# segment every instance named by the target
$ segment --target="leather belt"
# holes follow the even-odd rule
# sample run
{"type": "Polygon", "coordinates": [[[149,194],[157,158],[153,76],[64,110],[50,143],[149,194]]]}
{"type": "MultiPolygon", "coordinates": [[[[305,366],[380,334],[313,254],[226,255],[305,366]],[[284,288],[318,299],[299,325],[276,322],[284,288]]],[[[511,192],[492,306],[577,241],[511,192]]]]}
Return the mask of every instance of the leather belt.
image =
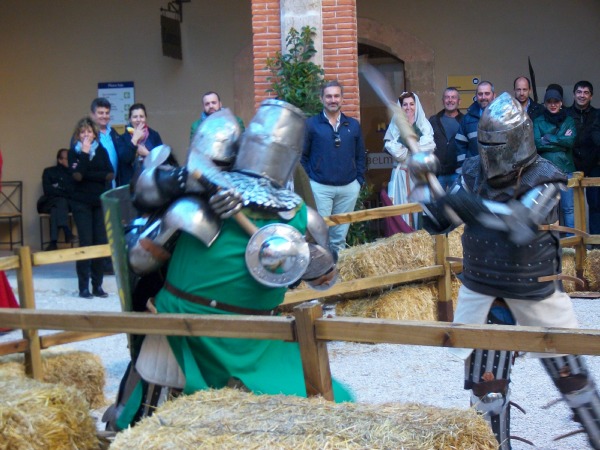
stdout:
{"type": "Polygon", "coordinates": [[[237,314],[250,315],[260,315],[271,316],[275,315],[275,310],[259,310],[239,307],[223,303],[220,303],[215,300],[210,299],[185,292],[175,287],[167,281],[165,281],[164,288],[169,292],[177,297],[194,303],[224,311],[237,314]]]}

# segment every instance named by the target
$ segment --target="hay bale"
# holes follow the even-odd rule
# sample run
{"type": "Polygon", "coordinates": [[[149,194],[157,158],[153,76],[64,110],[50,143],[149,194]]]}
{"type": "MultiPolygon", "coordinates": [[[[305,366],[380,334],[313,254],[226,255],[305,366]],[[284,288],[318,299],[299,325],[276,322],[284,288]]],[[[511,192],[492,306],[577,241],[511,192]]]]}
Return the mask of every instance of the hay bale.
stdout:
{"type": "MultiPolygon", "coordinates": [[[[94,409],[104,406],[107,402],[104,395],[105,377],[105,371],[99,356],[90,352],[58,350],[54,349],[42,351],[42,364],[44,377],[43,382],[75,387],[82,392],[90,407],[94,409]]],[[[23,354],[16,354],[0,358],[0,374],[13,377],[25,377],[23,354]]]]}
{"type": "MultiPolygon", "coordinates": [[[[353,300],[346,300],[336,304],[336,315],[350,317],[377,318],[399,320],[432,321],[437,320],[437,310],[438,290],[435,282],[403,285],[388,291],[380,295],[353,300]]],[[[452,299],[456,304],[460,282],[456,277],[452,277],[452,299]]]]}
{"type": "Polygon", "coordinates": [[[404,448],[429,450],[457,448],[486,450],[497,449],[497,443],[487,422],[473,409],[445,409],[417,404],[366,404],[346,403],[338,404],[318,398],[309,399],[280,395],[256,395],[232,389],[200,391],[190,396],[182,396],[159,407],[152,417],[146,418],[134,427],[117,434],[110,450],[141,448],[146,450],[161,449],[174,449],[181,450],[201,448],[213,449],[292,449],[297,450],[323,448],[331,449],[404,448]]]}
{"type": "Polygon", "coordinates": [[[587,257],[585,262],[584,273],[584,277],[589,282],[589,291],[600,291],[600,250],[595,249],[587,252],[587,257]]]}
{"type": "Polygon", "coordinates": [[[96,449],[100,448],[94,421],[89,412],[89,405],[80,392],[74,388],[61,385],[53,385],[26,378],[15,376],[0,379],[0,450],[19,449],[38,450],[96,449]]]}
{"type": "MultiPolygon", "coordinates": [[[[387,238],[378,240],[372,243],[352,247],[341,252],[338,264],[338,269],[341,281],[347,281],[374,276],[387,274],[391,272],[413,269],[434,264],[434,237],[423,230],[407,234],[399,233],[387,238]]],[[[449,233],[449,251],[451,256],[462,256],[462,247],[460,239],[463,228],[461,227],[449,233]]]]}
{"type": "MultiPolygon", "coordinates": [[[[347,281],[385,274],[403,270],[409,270],[434,264],[434,238],[425,231],[421,230],[413,233],[405,234],[400,233],[384,239],[380,239],[375,242],[346,249],[341,252],[338,264],[338,270],[342,281],[347,281]]],[[[449,234],[449,251],[452,256],[462,256],[462,247],[460,239],[462,228],[449,234]]]]}

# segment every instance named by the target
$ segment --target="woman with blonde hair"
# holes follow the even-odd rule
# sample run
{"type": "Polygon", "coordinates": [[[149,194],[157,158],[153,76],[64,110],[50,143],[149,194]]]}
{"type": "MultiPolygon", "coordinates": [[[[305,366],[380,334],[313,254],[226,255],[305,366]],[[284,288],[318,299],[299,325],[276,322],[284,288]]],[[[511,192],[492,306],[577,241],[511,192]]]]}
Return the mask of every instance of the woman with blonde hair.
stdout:
{"type": "MultiPolygon", "coordinates": [[[[98,130],[96,125],[91,119],[86,117],[77,122],[73,135],[73,147],[68,154],[69,168],[75,181],[75,186],[71,202],[72,212],[79,235],[80,246],[86,246],[106,244],[107,238],[100,196],[111,187],[111,183],[114,178],[114,171],[108,153],[98,140],[98,130]]],[[[80,297],[90,299],[94,296],[104,298],[109,295],[102,289],[104,266],[104,261],[101,257],[91,260],[82,260],[76,262],[79,292],[80,297]],[[91,276],[92,291],[88,288],[91,276]]]]}

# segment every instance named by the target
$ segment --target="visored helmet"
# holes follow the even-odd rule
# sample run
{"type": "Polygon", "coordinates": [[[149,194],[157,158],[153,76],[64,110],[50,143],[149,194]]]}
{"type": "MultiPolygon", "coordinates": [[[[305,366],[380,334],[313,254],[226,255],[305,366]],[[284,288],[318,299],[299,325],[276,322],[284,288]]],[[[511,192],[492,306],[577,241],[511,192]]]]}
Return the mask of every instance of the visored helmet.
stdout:
{"type": "Polygon", "coordinates": [[[478,145],[482,168],[488,181],[493,185],[499,185],[503,183],[513,181],[520,169],[530,164],[534,159],[537,153],[534,140],[533,125],[531,120],[519,103],[505,91],[487,106],[481,117],[478,126],[478,145]]]}

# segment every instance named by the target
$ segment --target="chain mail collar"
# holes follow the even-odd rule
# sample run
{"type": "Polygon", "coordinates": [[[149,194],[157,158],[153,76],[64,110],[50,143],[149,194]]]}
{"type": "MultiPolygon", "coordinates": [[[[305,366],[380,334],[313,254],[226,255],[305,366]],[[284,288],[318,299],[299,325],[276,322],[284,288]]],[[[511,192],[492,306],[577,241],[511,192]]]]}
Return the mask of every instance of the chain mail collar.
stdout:
{"type": "Polygon", "coordinates": [[[293,210],[302,203],[301,197],[287,189],[277,187],[269,180],[265,178],[249,175],[238,172],[222,172],[225,176],[242,196],[243,206],[259,210],[276,212],[293,210]]]}

